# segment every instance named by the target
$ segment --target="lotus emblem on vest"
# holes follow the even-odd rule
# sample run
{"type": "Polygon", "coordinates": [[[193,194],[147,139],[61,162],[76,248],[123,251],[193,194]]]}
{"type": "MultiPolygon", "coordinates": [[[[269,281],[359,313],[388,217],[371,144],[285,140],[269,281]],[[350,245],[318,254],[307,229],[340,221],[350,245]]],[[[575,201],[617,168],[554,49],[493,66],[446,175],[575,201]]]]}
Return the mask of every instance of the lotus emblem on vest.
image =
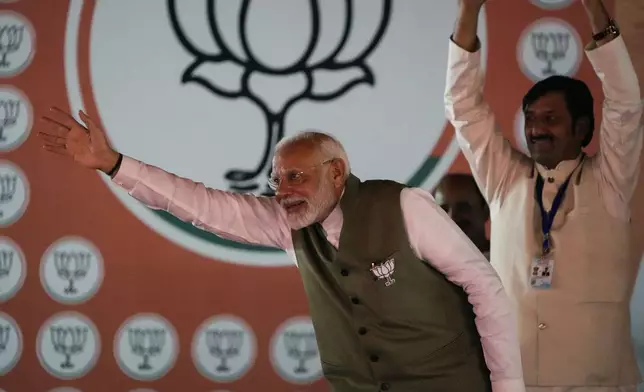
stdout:
{"type": "Polygon", "coordinates": [[[372,263],[371,271],[377,279],[385,279],[385,286],[389,286],[396,282],[391,276],[393,275],[395,266],[395,262],[394,258],[390,258],[385,261],[377,265],[374,263],[372,263]]]}

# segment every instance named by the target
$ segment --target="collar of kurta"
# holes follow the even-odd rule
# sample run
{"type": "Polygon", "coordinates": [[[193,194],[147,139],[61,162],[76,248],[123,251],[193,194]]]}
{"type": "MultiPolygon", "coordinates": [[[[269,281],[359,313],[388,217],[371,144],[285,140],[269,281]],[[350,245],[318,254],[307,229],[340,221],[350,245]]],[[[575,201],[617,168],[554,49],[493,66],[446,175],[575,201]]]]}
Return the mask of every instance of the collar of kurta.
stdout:
{"type": "MultiPolygon", "coordinates": [[[[576,159],[561,161],[555,168],[549,169],[535,161],[531,176],[535,176],[537,172],[548,182],[559,184],[563,183],[570,174],[582,165],[582,161],[587,157],[583,151],[576,159]]],[[[580,176],[576,176],[574,180],[578,183],[580,176]]]]}

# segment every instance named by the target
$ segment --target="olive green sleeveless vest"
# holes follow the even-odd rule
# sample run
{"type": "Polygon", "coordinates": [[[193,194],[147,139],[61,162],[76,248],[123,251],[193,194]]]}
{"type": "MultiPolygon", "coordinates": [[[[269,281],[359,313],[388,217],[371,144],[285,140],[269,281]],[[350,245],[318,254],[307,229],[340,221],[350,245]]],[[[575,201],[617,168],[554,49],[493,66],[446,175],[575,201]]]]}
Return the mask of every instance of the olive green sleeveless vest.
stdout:
{"type": "Polygon", "coordinates": [[[400,193],[405,186],[391,181],[377,180],[363,182],[351,175],[340,204],[343,214],[343,225],[337,250],[328,242],[320,223],[292,232],[295,253],[309,303],[325,377],[335,392],[398,391],[482,392],[491,390],[488,370],[485,365],[479,336],[475,327],[473,310],[463,290],[450,282],[440,273],[416,257],[410,246],[405,227],[400,202],[400,193]]]}

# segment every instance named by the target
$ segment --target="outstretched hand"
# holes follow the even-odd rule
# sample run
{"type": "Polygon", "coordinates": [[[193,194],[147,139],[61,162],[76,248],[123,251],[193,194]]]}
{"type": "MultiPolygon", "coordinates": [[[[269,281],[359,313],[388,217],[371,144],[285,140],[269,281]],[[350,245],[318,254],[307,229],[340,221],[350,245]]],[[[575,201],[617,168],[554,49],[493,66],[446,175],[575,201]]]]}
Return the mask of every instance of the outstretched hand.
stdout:
{"type": "Polygon", "coordinates": [[[47,115],[42,116],[43,130],[37,134],[43,141],[43,148],[50,152],[71,157],[77,164],[90,169],[97,169],[107,173],[113,168],[118,160],[119,154],[111,147],[103,130],[83,111],[79,111],[79,115],[84,125],[75,120],[70,114],[53,106],[47,115]]]}

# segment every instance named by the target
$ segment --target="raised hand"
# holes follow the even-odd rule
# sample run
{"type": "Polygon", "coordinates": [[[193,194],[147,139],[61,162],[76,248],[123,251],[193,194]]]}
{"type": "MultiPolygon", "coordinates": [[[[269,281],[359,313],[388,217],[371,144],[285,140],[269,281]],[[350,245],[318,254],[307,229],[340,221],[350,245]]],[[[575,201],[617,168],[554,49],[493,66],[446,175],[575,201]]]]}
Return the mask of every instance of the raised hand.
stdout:
{"type": "Polygon", "coordinates": [[[111,147],[103,130],[90,118],[83,111],[79,111],[79,115],[84,124],[79,123],[68,113],[53,106],[47,115],[42,116],[43,130],[37,134],[43,141],[43,148],[50,152],[71,157],[77,163],[84,167],[91,169],[97,169],[107,173],[113,168],[118,160],[119,154],[111,147]]]}
{"type": "Polygon", "coordinates": [[[476,51],[478,48],[478,41],[477,34],[479,13],[486,2],[486,0],[459,0],[459,10],[454,31],[452,38],[456,44],[465,50],[472,52],[476,51]]]}

